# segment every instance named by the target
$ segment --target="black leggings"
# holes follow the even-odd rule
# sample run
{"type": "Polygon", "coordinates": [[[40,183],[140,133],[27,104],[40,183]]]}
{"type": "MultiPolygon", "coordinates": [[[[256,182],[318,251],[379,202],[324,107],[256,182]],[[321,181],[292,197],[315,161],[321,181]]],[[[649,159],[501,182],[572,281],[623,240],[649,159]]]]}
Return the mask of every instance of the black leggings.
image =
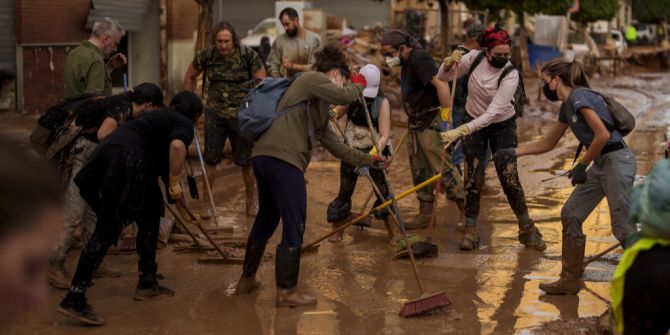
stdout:
{"type": "MultiPolygon", "coordinates": [[[[463,139],[463,148],[465,159],[466,218],[476,220],[479,213],[481,192],[484,183],[486,167],[485,163],[488,145],[493,153],[501,149],[516,148],[518,144],[515,117],[499,123],[495,123],[477,131],[463,139]]],[[[526,215],[528,211],[523,190],[518,174],[516,157],[508,159],[495,159],[495,167],[504,192],[512,209],[517,216],[526,215]]],[[[473,119],[466,115],[466,123],[473,119]]]]}
{"type": "MultiPolygon", "coordinates": [[[[342,161],[340,164],[340,186],[338,196],[329,205],[327,215],[328,222],[345,219],[351,214],[351,201],[359,176],[355,171],[356,167],[342,161]]],[[[369,169],[369,173],[372,179],[379,189],[382,194],[386,199],[389,196],[388,189],[384,176],[381,170],[369,169]]],[[[388,215],[388,209],[375,213],[375,217],[382,219],[388,215]]],[[[383,203],[375,196],[376,200],[373,206],[373,208],[383,203]]],[[[368,152],[370,149],[361,149],[361,151],[368,152]]],[[[368,179],[363,176],[362,178],[368,179]]]]}

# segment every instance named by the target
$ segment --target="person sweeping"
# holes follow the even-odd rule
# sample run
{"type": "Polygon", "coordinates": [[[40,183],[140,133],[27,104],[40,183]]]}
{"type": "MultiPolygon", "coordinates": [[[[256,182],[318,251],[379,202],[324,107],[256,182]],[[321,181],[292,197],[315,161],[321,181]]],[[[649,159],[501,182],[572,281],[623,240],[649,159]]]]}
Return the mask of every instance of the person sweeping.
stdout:
{"type": "Polygon", "coordinates": [[[306,222],[307,197],[304,174],[318,141],[335,156],[354,166],[369,166],[382,169],[386,161],[380,156],[368,154],[352,148],[341,142],[329,124],[329,106],[348,104],[357,100],[365,86],[365,77],[355,73],[350,74],[352,83],[345,86],[342,74],[348,67],[344,54],[334,46],[327,46],[316,54],[315,71],[302,74],[295,79],[280,99],[276,110],[280,114],[257,140],[253,152],[252,164],[258,185],[259,211],[249,235],[241,277],[236,286],[236,294],[250,293],[260,287],[255,277],[268,241],[282,219],[282,240],[276,248],[275,269],[277,290],[276,307],[296,307],[316,304],[315,296],[297,289],[303,238],[306,222]],[[289,112],[280,113],[292,106],[298,106],[289,112]]]}
{"type": "MultiPolygon", "coordinates": [[[[511,41],[507,32],[498,28],[487,28],[481,38],[482,51],[476,50],[471,51],[465,56],[458,50],[444,60],[438,78],[449,82],[461,76],[469,74],[466,107],[467,112],[463,125],[440,134],[444,145],[448,147],[462,139],[463,149],[465,156],[466,217],[459,248],[463,250],[478,249],[480,241],[477,226],[477,219],[479,215],[481,194],[484,183],[486,154],[489,146],[494,153],[499,151],[506,152],[517,146],[516,118],[518,117],[515,107],[515,95],[520,82],[519,72],[510,67],[511,41]],[[453,68],[456,63],[458,68],[453,68]]],[[[519,227],[518,240],[527,247],[542,251],[546,249],[542,236],[529,215],[522,186],[518,174],[516,156],[495,154],[495,168],[506,197],[517,218],[519,227]]]]}
{"type": "Polygon", "coordinates": [[[543,140],[521,145],[517,150],[509,149],[497,154],[510,157],[542,154],[553,149],[569,127],[587,151],[572,167],[570,175],[572,184],[575,188],[561,210],[562,238],[562,269],[558,281],[539,284],[540,289],[550,294],[577,294],[582,286],[580,280],[583,270],[585,247],[585,238],[582,227],[583,223],[604,197],[609,205],[612,230],[617,240],[625,247],[626,238],[636,230],[629,220],[629,191],[633,184],[636,173],[636,157],[625,143],[621,134],[617,129],[609,108],[601,94],[591,89],[580,62],[556,59],[546,63],[542,69],[541,78],[544,82],[543,91],[548,101],[562,101],[557,121],[543,140]]]}
{"type": "Polygon", "coordinates": [[[86,293],[92,282],[92,275],[105,256],[110,246],[116,243],[122,229],[135,220],[138,226],[137,244],[139,278],[134,297],[138,301],[162,295],[174,295],[174,291],[158,284],[157,274],[156,251],[160,219],[164,211],[164,200],[159,184],[159,177],[163,179],[170,199],[181,199],[182,193],[179,176],[186,157],[188,145],[192,142],[194,125],[203,108],[200,98],[190,92],[181,92],[172,99],[169,108],[164,108],[130,121],[114,132],[96,148],[89,160],[74,179],[82,196],[96,213],[98,219],[95,230],[82,251],[69,291],[57,308],[60,313],[90,325],[101,325],[105,322],[98,316],[87,302],[86,293]]]}
{"type": "MultiPolygon", "coordinates": [[[[391,111],[389,102],[380,86],[381,74],[379,68],[369,63],[360,69],[360,74],[364,76],[367,84],[363,92],[363,96],[370,112],[373,125],[379,134],[379,138],[376,142],[378,147],[388,156],[386,147],[389,140],[391,129],[391,111]]],[[[357,167],[343,161],[340,165],[340,187],[337,197],[329,204],[327,212],[328,222],[332,222],[332,228],[336,229],[356,216],[351,211],[352,197],[359,177],[357,167]]],[[[349,145],[363,152],[368,153],[375,147],[375,141],[368,126],[364,107],[359,100],[346,106],[347,125],[344,130],[345,139],[349,145]]],[[[384,197],[388,197],[388,189],[381,171],[373,170],[369,172],[372,179],[378,187],[384,197]]],[[[386,227],[390,226],[387,209],[374,214],[379,219],[385,220],[386,227]]],[[[328,240],[334,242],[342,241],[343,231],[328,240]]],[[[382,202],[378,198],[373,207],[379,206],[382,202]]]]}

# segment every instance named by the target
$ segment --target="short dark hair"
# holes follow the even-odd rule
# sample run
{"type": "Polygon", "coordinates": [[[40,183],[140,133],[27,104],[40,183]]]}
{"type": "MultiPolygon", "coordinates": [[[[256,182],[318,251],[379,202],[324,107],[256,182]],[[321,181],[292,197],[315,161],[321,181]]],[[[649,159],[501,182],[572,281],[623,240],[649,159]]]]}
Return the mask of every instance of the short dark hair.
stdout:
{"type": "Polygon", "coordinates": [[[330,71],[334,69],[339,69],[342,71],[347,71],[349,67],[345,55],[339,48],[334,45],[329,45],[324,47],[314,55],[315,58],[314,69],[319,72],[325,73],[330,71]]]}
{"type": "Polygon", "coordinates": [[[202,101],[197,95],[192,92],[188,91],[182,91],[175,95],[170,102],[169,107],[175,111],[183,115],[192,120],[196,120],[200,115],[203,111],[203,106],[202,101]]]}
{"type": "Polygon", "coordinates": [[[235,28],[227,21],[221,21],[215,25],[212,30],[212,44],[216,44],[216,35],[220,32],[226,30],[228,30],[231,34],[233,38],[233,42],[235,47],[240,47],[240,40],[238,35],[236,32],[235,28]]]}
{"type": "Polygon", "coordinates": [[[298,18],[299,18],[298,12],[293,8],[289,7],[285,8],[280,12],[278,18],[280,21],[284,15],[288,16],[290,20],[292,20],[298,18]]]}
{"type": "Polygon", "coordinates": [[[19,149],[19,144],[0,136],[0,155],[2,159],[0,163],[0,205],[0,241],[12,232],[21,228],[31,228],[35,223],[35,219],[42,209],[48,206],[60,206],[62,199],[62,190],[58,175],[46,165],[27,155],[23,150],[19,149]]]}

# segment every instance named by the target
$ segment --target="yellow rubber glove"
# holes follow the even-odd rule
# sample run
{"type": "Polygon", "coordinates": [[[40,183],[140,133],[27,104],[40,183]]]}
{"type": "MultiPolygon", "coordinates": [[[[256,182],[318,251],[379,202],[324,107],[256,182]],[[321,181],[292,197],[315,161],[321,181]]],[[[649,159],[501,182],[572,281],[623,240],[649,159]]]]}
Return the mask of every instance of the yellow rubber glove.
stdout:
{"type": "Polygon", "coordinates": [[[442,121],[445,122],[450,122],[451,118],[451,108],[447,107],[445,108],[441,108],[440,111],[440,116],[442,121]]]}
{"type": "Polygon", "coordinates": [[[459,63],[461,62],[463,55],[463,51],[459,49],[460,50],[456,50],[449,56],[445,57],[444,62],[444,69],[445,71],[449,71],[454,64],[459,63]]]}
{"type": "Polygon", "coordinates": [[[447,147],[451,145],[458,140],[465,136],[471,135],[470,129],[464,124],[455,129],[440,133],[442,142],[445,147],[447,147]]]}
{"type": "Polygon", "coordinates": [[[377,155],[378,152],[377,151],[376,147],[372,147],[372,149],[367,153],[372,156],[377,155]]]}
{"type": "Polygon", "coordinates": [[[180,176],[170,176],[169,179],[169,186],[168,193],[170,198],[175,200],[180,199],[181,199],[183,192],[180,181],[180,176]]]}

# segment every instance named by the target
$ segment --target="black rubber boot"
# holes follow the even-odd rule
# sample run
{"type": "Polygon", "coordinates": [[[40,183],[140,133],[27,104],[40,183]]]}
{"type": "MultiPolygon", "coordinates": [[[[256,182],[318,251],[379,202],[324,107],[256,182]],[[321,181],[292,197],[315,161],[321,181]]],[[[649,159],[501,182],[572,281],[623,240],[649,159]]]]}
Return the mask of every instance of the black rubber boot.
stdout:
{"type": "Polygon", "coordinates": [[[174,296],[175,292],[171,289],[159,284],[157,273],[157,264],[153,263],[152,265],[140,267],[143,269],[139,276],[138,282],[134,296],[134,300],[142,301],[163,295],[174,296]]]}
{"type": "Polygon", "coordinates": [[[100,326],[104,324],[104,320],[98,317],[92,309],[91,305],[87,304],[87,299],[85,295],[85,289],[72,287],[71,289],[60,303],[57,309],[59,313],[89,325],[100,326]]]}
{"type": "Polygon", "coordinates": [[[289,248],[279,245],[276,250],[276,265],[275,270],[276,276],[277,290],[276,307],[294,307],[316,305],[316,298],[309,293],[300,291],[296,288],[299,274],[300,264],[300,248],[289,248]]]}
{"type": "Polygon", "coordinates": [[[236,286],[235,294],[237,295],[250,293],[260,287],[260,282],[256,281],[255,277],[263,257],[267,242],[262,242],[250,239],[247,242],[245,255],[241,277],[236,286]]]}

